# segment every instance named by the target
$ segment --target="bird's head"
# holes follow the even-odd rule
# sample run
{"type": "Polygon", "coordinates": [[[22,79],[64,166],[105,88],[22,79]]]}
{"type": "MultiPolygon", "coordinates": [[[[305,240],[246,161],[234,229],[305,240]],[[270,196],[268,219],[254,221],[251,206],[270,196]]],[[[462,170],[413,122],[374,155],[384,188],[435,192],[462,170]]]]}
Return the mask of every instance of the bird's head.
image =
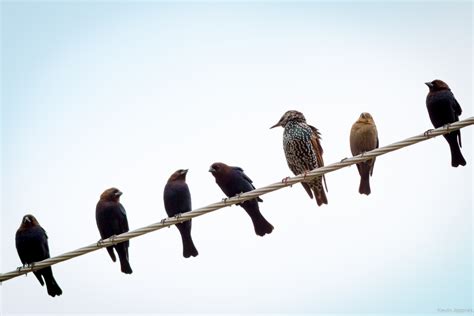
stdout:
{"type": "Polygon", "coordinates": [[[449,86],[443,81],[438,79],[435,79],[434,81],[424,83],[429,87],[430,92],[445,90],[450,90],[449,86]]]}
{"type": "Polygon", "coordinates": [[[284,128],[288,123],[289,122],[293,121],[298,122],[306,122],[306,120],[304,116],[301,112],[294,110],[290,110],[283,114],[283,115],[280,120],[276,124],[269,128],[271,129],[280,126],[284,128]]]}
{"type": "Polygon", "coordinates": [[[361,122],[368,123],[372,123],[373,121],[373,119],[370,113],[366,112],[362,112],[364,113],[361,113],[359,118],[358,121],[361,122]]]}
{"type": "Polygon", "coordinates": [[[123,193],[119,190],[116,188],[113,187],[106,190],[101,194],[100,198],[101,200],[110,201],[119,202],[120,197],[123,193]]]}
{"type": "Polygon", "coordinates": [[[184,181],[186,180],[186,176],[188,171],[188,169],[179,169],[172,174],[168,180],[168,182],[178,181],[179,180],[184,181]]]}
{"type": "Polygon", "coordinates": [[[39,226],[39,224],[37,220],[33,215],[29,214],[28,214],[24,216],[22,220],[21,227],[26,227],[39,226]]]}
{"type": "Polygon", "coordinates": [[[217,162],[211,165],[209,169],[209,173],[210,171],[214,177],[221,175],[226,172],[229,168],[229,166],[223,163],[217,162]]]}

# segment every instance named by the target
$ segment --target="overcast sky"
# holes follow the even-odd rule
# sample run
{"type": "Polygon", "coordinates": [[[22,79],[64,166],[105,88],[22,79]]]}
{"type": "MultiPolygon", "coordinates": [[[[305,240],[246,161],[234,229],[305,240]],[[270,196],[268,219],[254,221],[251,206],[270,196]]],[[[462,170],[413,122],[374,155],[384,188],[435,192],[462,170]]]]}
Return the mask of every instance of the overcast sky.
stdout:
{"type": "MultiPolygon", "coordinates": [[[[9,272],[20,265],[13,238],[24,214],[33,213],[47,232],[52,257],[95,242],[100,238],[95,221],[95,205],[102,191],[113,186],[124,192],[121,201],[126,209],[131,230],[165,218],[162,195],[167,178],[177,169],[189,168],[188,181],[195,208],[219,201],[224,197],[207,168],[216,161],[242,167],[259,188],[291,175],[282,152],[282,128],[269,130],[289,108],[299,110],[321,131],[326,165],[350,156],[349,130],[362,111],[371,113],[377,125],[381,146],[421,133],[432,127],[425,106],[426,82],[438,78],[447,82],[464,110],[461,118],[472,117],[472,2],[437,2],[241,3],[163,3],[25,2],[2,2],[1,193],[1,272],[9,272]]],[[[192,235],[200,256],[184,260],[178,230],[173,227],[132,240],[129,252],[133,275],[123,275],[104,249],[52,267],[64,295],[52,299],[32,274],[4,282],[1,287],[1,313],[225,313],[438,313],[439,309],[472,308],[473,259],[472,202],[473,128],[461,130],[467,167],[451,168],[448,143],[441,137],[378,158],[371,181],[372,195],[358,194],[359,176],[354,166],[327,175],[329,204],[319,208],[299,184],[262,197],[261,212],[276,227],[272,235],[255,236],[250,219],[240,207],[226,208],[194,220],[192,235]]]]}

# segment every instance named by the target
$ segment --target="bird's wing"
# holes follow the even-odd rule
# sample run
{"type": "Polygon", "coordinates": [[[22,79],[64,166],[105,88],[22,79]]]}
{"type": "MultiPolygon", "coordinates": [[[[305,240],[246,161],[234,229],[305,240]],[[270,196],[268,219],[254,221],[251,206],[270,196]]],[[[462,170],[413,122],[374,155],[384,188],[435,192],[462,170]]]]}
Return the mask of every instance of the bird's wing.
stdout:
{"type": "MultiPolygon", "coordinates": [[[[375,161],[376,159],[375,157],[372,161],[372,165],[371,168],[370,173],[371,177],[373,174],[373,170],[375,165],[375,161]]],[[[376,147],[374,148],[379,148],[379,140],[377,136],[376,147]]]]}
{"type": "Polygon", "coordinates": [[[456,115],[456,119],[458,120],[460,115],[462,114],[462,109],[460,105],[457,100],[456,100],[453,95],[454,105],[454,107],[453,108],[456,115]]]}
{"type": "MultiPolygon", "coordinates": [[[[233,167],[233,169],[238,171],[242,176],[243,179],[250,185],[253,190],[255,190],[255,186],[253,185],[253,181],[246,175],[241,167],[233,167]]],[[[263,200],[259,197],[256,199],[260,202],[263,202],[263,200]]]]}
{"type": "Polygon", "coordinates": [[[122,220],[120,221],[121,229],[126,232],[130,231],[129,230],[128,220],[127,217],[125,209],[122,205],[123,204],[119,203],[119,207],[120,211],[123,216],[122,220]]]}
{"type": "MultiPolygon", "coordinates": [[[[312,131],[311,139],[311,143],[314,151],[316,155],[318,166],[318,168],[324,166],[324,162],[322,157],[323,151],[320,141],[321,138],[318,129],[313,126],[309,125],[312,131]]],[[[326,190],[327,192],[327,186],[324,174],[322,177],[323,179],[326,190]]]]}

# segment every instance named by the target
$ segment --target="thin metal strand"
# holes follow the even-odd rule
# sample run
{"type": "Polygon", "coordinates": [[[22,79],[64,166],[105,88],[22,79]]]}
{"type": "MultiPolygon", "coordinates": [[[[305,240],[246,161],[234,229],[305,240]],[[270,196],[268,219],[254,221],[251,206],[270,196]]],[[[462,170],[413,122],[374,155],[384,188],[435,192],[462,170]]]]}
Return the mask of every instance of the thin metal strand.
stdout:
{"type": "Polygon", "coordinates": [[[0,283],[27,273],[35,271],[88,253],[94,251],[161,229],[214,211],[222,208],[231,206],[292,185],[304,181],[308,181],[312,178],[326,174],[354,164],[368,160],[411,145],[469,126],[474,124],[474,116],[464,120],[456,122],[452,124],[428,131],[424,133],[353,157],[343,159],[342,161],[318,168],[303,174],[293,177],[289,177],[284,180],[231,198],[227,198],[222,201],[185,213],[164,219],[159,222],[125,233],[105,239],[85,247],[65,253],[61,255],[38,262],[30,266],[20,267],[13,271],[2,274],[0,274],[0,283]]]}

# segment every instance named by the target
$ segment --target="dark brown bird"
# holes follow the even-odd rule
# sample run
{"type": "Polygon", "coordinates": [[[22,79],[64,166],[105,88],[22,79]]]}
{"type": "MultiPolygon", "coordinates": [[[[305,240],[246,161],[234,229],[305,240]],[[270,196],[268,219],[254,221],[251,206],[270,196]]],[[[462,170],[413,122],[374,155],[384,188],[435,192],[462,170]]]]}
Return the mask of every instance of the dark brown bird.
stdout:
{"type": "MultiPolygon", "coordinates": [[[[242,168],[229,166],[223,163],[213,163],[209,170],[215,178],[217,184],[226,195],[228,197],[232,197],[239,194],[254,190],[255,188],[252,183],[252,181],[244,172],[242,168]]],[[[260,236],[271,233],[274,227],[264,218],[259,209],[258,203],[263,201],[259,198],[248,200],[242,203],[236,204],[241,206],[247,213],[253,222],[255,233],[260,236]]]]}
{"type": "MultiPolygon", "coordinates": [[[[350,144],[352,155],[355,156],[379,147],[378,135],[376,126],[371,114],[365,112],[360,115],[359,119],[352,125],[350,136],[350,144]]],[[[356,164],[361,178],[359,189],[359,193],[369,195],[371,192],[369,178],[373,174],[373,170],[375,162],[375,158],[356,164]]]]}
{"type": "MultiPolygon", "coordinates": [[[[304,174],[314,169],[324,166],[323,157],[323,150],[320,143],[320,133],[316,128],[306,123],[306,119],[302,113],[294,110],[289,110],[281,118],[278,123],[270,128],[280,126],[284,128],[283,139],[283,146],[288,166],[295,175],[304,174]]],[[[301,183],[312,200],[313,192],[318,205],[329,204],[323,186],[322,179],[326,187],[325,176],[321,177],[317,177],[307,182],[301,183]]]]}
{"type": "MultiPolygon", "coordinates": [[[[175,215],[192,211],[190,191],[186,182],[187,169],[180,169],[173,173],[170,177],[164,189],[164,201],[165,209],[169,217],[175,216],[175,215]]],[[[192,220],[189,220],[182,223],[176,224],[182,238],[183,250],[183,256],[186,258],[198,256],[198,252],[193,242],[191,235],[192,220]]]]}
{"type": "MultiPolygon", "coordinates": [[[[16,233],[16,246],[18,254],[23,265],[30,265],[46,259],[50,257],[48,242],[48,237],[45,230],[40,225],[34,216],[30,214],[23,216],[22,222],[16,233]]],[[[47,267],[33,272],[36,277],[42,286],[46,283],[47,291],[49,295],[53,297],[62,295],[62,291],[54,278],[51,267],[47,267]]]]}
{"type": "MultiPolygon", "coordinates": [[[[431,82],[424,83],[429,87],[429,92],[426,99],[426,104],[430,119],[434,127],[438,128],[451,123],[458,121],[462,111],[461,107],[455,98],[448,85],[444,82],[440,80],[434,80],[431,82]]],[[[461,140],[461,134],[460,129],[443,135],[449,144],[451,153],[451,163],[453,167],[457,167],[460,165],[465,166],[466,162],[461,152],[460,147],[462,147],[461,140]]]]}
{"type": "MultiPolygon", "coordinates": [[[[104,191],[101,195],[96,207],[96,221],[102,239],[106,239],[115,235],[118,235],[129,231],[128,222],[126,212],[119,200],[122,192],[116,188],[111,188],[104,191]]],[[[117,261],[113,249],[115,249],[119,257],[122,272],[126,274],[130,274],[133,272],[129,262],[129,255],[128,251],[129,245],[129,241],[125,241],[106,248],[113,262],[117,261]]]]}

